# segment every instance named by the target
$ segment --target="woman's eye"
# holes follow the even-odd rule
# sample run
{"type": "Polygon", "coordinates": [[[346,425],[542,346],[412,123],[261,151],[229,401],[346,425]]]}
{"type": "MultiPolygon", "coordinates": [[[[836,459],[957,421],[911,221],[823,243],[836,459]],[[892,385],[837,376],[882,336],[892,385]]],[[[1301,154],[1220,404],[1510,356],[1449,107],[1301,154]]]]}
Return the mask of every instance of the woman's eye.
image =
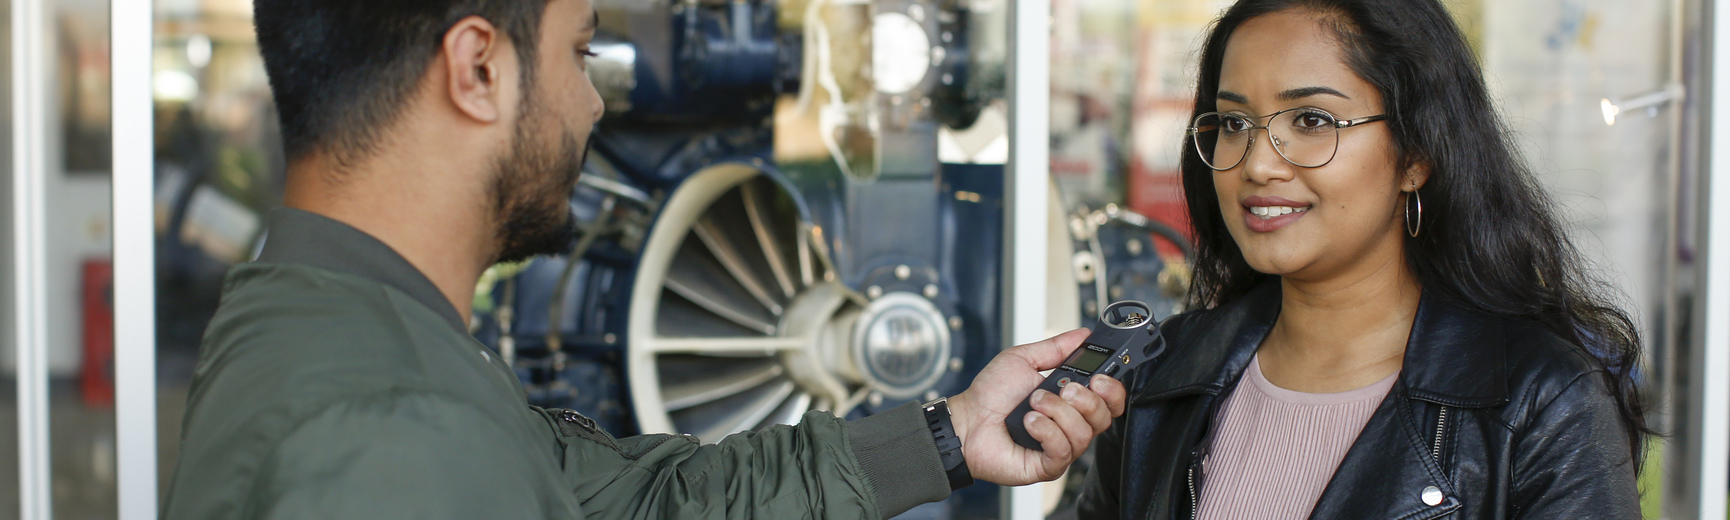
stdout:
{"type": "Polygon", "coordinates": [[[1300,129],[1310,130],[1321,129],[1328,127],[1334,124],[1334,119],[1328,115],[1317,112],[1300,112],[1295,115],[1293,126],[1300,129]]]}
{"type": "Polygon", "coordinates": [[[1221,126],[1224,132],[1228,134],[1237,134],[1248,130],[1251,125],[1242,118],[1229,117],[1224,119],[1221,126]]]}

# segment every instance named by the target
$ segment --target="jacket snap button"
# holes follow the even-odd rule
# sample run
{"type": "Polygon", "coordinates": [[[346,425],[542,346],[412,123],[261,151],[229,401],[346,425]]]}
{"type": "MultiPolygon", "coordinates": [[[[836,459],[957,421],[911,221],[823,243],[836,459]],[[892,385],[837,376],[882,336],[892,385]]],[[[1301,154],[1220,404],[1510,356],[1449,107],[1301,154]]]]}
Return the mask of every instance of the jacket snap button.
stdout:
{"type": "Polygon", "coordinates": [[[1444,496],[1440,489],[1434,486],[1427,486],[1422,490],[1421,497],[1423,502],[1429,506],[1436,506],[1442,503],[1444,496]]]}

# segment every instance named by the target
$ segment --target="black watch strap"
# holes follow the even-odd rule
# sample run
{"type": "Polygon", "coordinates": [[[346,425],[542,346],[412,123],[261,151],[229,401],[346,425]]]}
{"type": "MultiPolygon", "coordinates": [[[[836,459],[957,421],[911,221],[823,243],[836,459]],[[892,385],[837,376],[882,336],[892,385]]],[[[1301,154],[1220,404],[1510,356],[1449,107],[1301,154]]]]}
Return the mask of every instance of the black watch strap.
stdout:
{"type": "Polygon", "coordinates": [[[922,405],[928,427],[932,434],[949,482],[951,491],[958,490],[972,484],[974,480],[967,466],[962,450],[962,444],[953,426],[946,398],[940,398],[922,405]]]}

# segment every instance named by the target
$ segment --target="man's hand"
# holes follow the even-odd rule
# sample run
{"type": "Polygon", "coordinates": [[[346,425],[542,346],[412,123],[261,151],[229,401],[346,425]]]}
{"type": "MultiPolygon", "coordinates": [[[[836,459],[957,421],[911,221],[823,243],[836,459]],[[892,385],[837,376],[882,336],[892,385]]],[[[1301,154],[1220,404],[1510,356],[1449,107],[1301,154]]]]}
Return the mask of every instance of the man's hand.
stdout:
{"type": "Polygon", "coordinates": [[[1005,423],[1006,417],[1045,379],[1039,372],[1059,367],[1088,335],[1087,329],[1077,329],[1043,341],[1006,350],[997,356],[984,368],[966,391],[949,399],[951,417],[963,446],[963,453],[973,477],[1003,485],[1022,485],[1056,479],[1086,450],[1094,436],[1105,431],[1115,418],[1124,412],[1126,392],[1120,381],[1103,375],[1095,375],[1087,386],[1068,384],[1059,396],[1041,390],[1033,398],[1033,411],[1026,416],[1028,432],[1042,444],[1043,451],[1030,450],[1013,443],[1005,423]]]}

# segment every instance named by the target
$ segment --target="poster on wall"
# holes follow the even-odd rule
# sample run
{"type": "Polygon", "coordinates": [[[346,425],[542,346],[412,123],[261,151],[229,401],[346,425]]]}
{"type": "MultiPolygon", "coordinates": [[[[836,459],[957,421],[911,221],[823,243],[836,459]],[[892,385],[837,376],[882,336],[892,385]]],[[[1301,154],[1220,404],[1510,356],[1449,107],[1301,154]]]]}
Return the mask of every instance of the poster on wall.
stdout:
{"type": "Polygon", "coordinates": [[[59,98],[59,106],[65,170],[73,174],[107,174],[111,165],[110,96],[111,78],[110,73],[109,14],[107,9],[66,10],[57,19],[57,45],[58,82],[54,91],[59,98]]]}

